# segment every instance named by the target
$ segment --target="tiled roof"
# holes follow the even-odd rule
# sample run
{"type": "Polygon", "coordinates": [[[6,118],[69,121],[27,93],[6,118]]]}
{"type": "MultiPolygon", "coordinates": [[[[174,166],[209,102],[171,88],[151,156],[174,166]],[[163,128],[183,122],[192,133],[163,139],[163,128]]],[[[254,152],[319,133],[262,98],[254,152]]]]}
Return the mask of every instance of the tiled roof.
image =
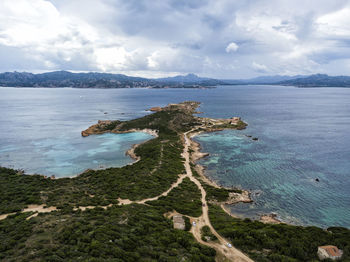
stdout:
{"type": "Polygon", "coordinates": [[[326,245],[328,246],[320,246],[320,248],[324,249],[328,254],[330,256],[337,257],[342,255],[342,253],[336,246],[330,245],[326,245]]]}

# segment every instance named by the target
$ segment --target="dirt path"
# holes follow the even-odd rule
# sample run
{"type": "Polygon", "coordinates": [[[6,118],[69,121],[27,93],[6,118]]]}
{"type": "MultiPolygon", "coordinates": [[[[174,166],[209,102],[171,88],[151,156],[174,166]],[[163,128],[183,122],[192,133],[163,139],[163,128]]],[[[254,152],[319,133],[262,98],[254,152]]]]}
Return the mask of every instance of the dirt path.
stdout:
{"type": "Polygon", "coordinates": [[[188,138],[187,134],[194,131],[194,129],[184,133],[185,146],[183,156],[185,159],[185,166],[186,172],[191,181],[195,183],[201,192],[202,210],[202,215],[198,218],[191,218],[191,223],[196,221],[196,225],[191,228],[191,232],[199,243],[211,247],[215,249],[221,253],[227,258],[232,261],[243,262],[251,262],[254,261],[239,250],[234,247],[228,247],[228,241],[220,235],[216,231],[211,224],[209,218],[209,212],[207,203],[206,198],[206,191],[198,180],[193,176],[192,171],[190,165],[190,159],[189,148],[191,144],[191,140],[188,138]],[[208,226],[213,234],[217,237],[219,243],[211,242],[206,242],[201,239],[201,228],[204,226],[208,226]]]}
{"type": "Polygon", "coordinates": [[[153,201],[157,200],[161,197],[163,196],[167,196],[170,192],[180,184],[181,184],[184,178],[189,176],[187,174],[183,174],[181,175],[180,175],[177,181],[171,185],[171,186],[168,190],[157,196],[152,198],[148,198],[136,201],[132,201],[128,199],[124,199],[118,198],[119,203],[117,204],[120,205],[125,205],[134,203],[139,204],[144,204],[148,201],[153,201]]]}
{"type": "MultiPolygon", "coordinates": [[[[28,207],[22,210],[21,213],[30,212],[37,212],[26,219],[29,219],[38,215],[38,213],[46,213],[51,212],[57,210],[56,207],[49,207],[45,208],[45,205],[28,205],[28,207]]],[[[11,215],[15,214],[17,213],[8,213],[10,214],[6,214],[0,215],[0,220],[6,219],[7,217],[11,215]]]]}
{"type": "MultiPolygon", "coordinates": [[[[213,248],[222,254],[228,259],[232,261],[243,262],[252,262],[254,261],[239,250],[232,246],[228,248],[229,241],[219,235],[210,222],[208,206],[206,199],[206,192],[198,179],[193,176],[190,164],[190,156],[189,149],[191,145],[191,141],[187,135],[197,129],[196,128],[184,133],[184,150],[182,155],[185,160],[184,164],[186,172],[186,174],[179,175],[178,180],[170,186],[171,187],[160,195],[154,197],[136,201],[132,201],[128,199],[118,199],[118,205],[126,205],[134,203],[139,204],[144,204],[148,201],[154,201],[163,196],[167,196],[174,188],[181,184],[184,178],[188,177],[192,182],[196,184],[201,193],[202,210],[202,214],[199,218],[190,217],[191,223],[195,222],[197,224],[192,227],[190,231],[199,243],[213,248]],[[206,242],[201,239],[201,228],[204,226],[208,226],[213,234],[218,238],[217,242],[206,242]]],[[[56,207],[52,207],[44,208],[44,205],[30,205],[21,212],[37,212],[26,219],[39,215],[37,213],[44,213],[56,210],[56,207]]],[[[79,209],[83,211],[97,207],[98,206],[82,206],[74,209],[75,211],[79,209]]],[[[8,216],[15,213],[8,214],[0,215],[0,220],[4,219],[8,216]]],[[[163,151],[161,149],[161,158],[159,164],[161,164],[163,151]]],[[[111,205],[105,206],[99,206],[105,209],[111,205]]]]}

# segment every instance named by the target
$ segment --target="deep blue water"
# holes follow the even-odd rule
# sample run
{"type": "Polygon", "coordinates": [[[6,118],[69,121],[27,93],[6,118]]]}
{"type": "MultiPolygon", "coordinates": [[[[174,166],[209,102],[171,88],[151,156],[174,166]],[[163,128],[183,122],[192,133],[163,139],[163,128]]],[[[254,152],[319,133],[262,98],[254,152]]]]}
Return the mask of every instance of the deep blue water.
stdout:
{"type": "Polygon", "coordinates": [[[350,226],[350,141],[348,137],[350,126],[350,89],[340,88],[314,88],[305,89],[290,87],[266,86],[233,86],[211,89],[157,89],[28,89],[0,88],[0,165],[14,167],[46,174],[59,174],[64,176],[81,172],[88,164],[90,169],[102,166],[120,166],[132,161],[123,154],[131,145],[151,137],[141,133],[122,135],[107,134],[102,136],[80,137],[80,131],[102,119],[130,119],[147,114],[146,109],[153,106],[161,106],[186,100],[194,100],[202,102],[200,110],[204,112],[203,116],[222,118],[240,115],[249,125],[247,129],[242,131],[226,131],[201,135],[196,138],[210,156],[199,161],[207,167],[207,174],[213,179],[226,186],[236,186],[253,190],[255,203],[232,206],[232,212],[239,215],[253,217],[263,213],[276,212],[282,219],[300,224],[311,224],[325,227],[333,225],[350,226]],[[253,141],[245,135],[252,135],[258,137],[259,141],[253,141]]]}

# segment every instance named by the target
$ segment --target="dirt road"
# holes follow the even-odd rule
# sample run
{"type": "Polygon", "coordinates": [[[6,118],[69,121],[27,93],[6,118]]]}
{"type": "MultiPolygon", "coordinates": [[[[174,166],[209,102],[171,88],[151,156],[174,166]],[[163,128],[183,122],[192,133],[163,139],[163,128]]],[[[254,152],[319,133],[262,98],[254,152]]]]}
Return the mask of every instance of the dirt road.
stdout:
{"type": "Polygon", "coordinates": [[[185,165],[186,173],[191,181],[195,183],[201,192],[202,210],[202,215],[198,218],[191,218],[191,223],[196,221],[196,225],[191,228],[191,232],[199,243],[211,247],[215,249],[221,253],[227,258],[232,261],[243,262],[252,262],[254,261],[239,250],[232,246],[228,248],[229,241],[228,241],[220,235],[216,231],[211,224],[209,218],[209,212],[207,203],[206,198],[206,191],[198,180],[193,176],[192,171],[190,165],[190,158],[189,149],[191,142],[187,135],[189,133],[195,131],[193,130],[184,133],[185,146],[183,156],[185,159],[185,165]],[[206,242],[201,239],[201,228],[204,226],[208,226],[213,234],[217,237],[219,243],[211,242],[206,242]]]}
{"type": "MultiPolygon", "coordinates": [[[[139,204],[146,204],[147,201],[153,201],[158,200],[161,196],[166,196],[183,181],[184,177],[188,177],[192,182],[196,184],[201,193],[202,210],[202,214],[199,218],[190,217],[191,223],[195,222],[197,224],[192,227],[190,231],[199,243],[213,248],[222,254],[228,259],[232,261],[243,262],[252,262],[254,261],[239,250],[234,247],[214,229],[211,223],[210,224],[208,205],[206,199],[206,192],[198,179],[193,176],[190,164],[190,156],[189,149],[191,145],[191,141],[187,135],[197,129],[193,129],[184,133],[184,150],[182,155],[185,160],[184,164],[186,173],[179,176],[177,181],[171,185],[169,189],[158,196],[137,201],[132,201],[128,199],[118,199],[118,205],[125,205],[134,203],[139,204]],[[204,226],[208,226],[213,234],[218,238],[217,242],[206,242],[201,239],[201,228],[204,226]]],[[[44,205],[31,205],[21,212],[37,212],[26,219],[36,216],[39,213],[50,212],[56,210],[56,207],[44,208],[44,205]]],[[[84,207],[82,206],[74,209],[84,211],[88,209],[94,208],[97,206],[88,206],[84,207]]],[[[0,220],[4,219],[13,213],[9,214],[0,215],[0,220]]],[[[111,205],[101,207],[105,209],[111,205]]]]}

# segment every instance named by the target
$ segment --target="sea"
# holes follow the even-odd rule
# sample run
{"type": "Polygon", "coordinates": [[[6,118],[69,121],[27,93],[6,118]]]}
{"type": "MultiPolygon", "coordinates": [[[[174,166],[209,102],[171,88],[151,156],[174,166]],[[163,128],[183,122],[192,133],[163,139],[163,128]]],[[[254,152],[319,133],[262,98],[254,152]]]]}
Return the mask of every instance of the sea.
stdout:
{"type": "Polygon", "coordinates": [[[200,116],[219,118],[238,116],[248,123],[247,129],[239,131],[227,130],[218,132],[201,134],[194,139],[201,144],[202,152],[208,152],[209,156],[198,161],[206,168],[206,175],[221,185],[246,189],[252,192],[253,203],[232,205],[228,207],[235,216],[257,219],[263,214],[276,213],[282,221],[299,225],[313,225],[322,227],[337,226],[350,227],[350,88],[303,88],[276,86],[238,85],[204,89],[84,89],[62,88],[0,88],[0,166],[22,169],[28,174],[54,175],[58,177],[68,177],[77,175],[87,169],[96,169],[121,166],[132,163],[132,159],[125,155],[125,151],[135,144],[151,139],[151,135],[141,132],[125,134],[107,134],[82,137],[80,132],[100,120],[127,120],[143,116],[150,113],[147,108],[190,100],[202,102],[199,111],[203,112],[200,116]],[[259,140],[252,140],[253,136],[259,140]]]}

